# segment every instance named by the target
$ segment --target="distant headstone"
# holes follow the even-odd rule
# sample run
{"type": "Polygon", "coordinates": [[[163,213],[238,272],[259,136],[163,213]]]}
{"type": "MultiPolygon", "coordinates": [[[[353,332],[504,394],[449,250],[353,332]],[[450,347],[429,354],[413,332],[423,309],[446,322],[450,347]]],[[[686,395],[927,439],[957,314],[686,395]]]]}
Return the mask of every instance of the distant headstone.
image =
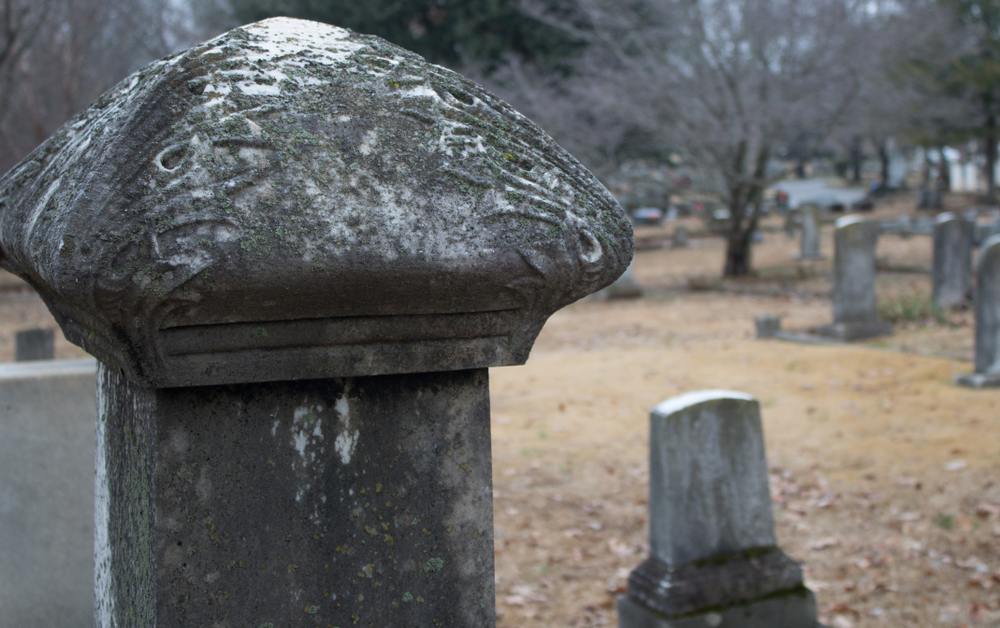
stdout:
{"type": "Polygon", "coordinates": [[[940,209],[942,206],[942,202],[943,198],[940,189],[923,188],[919,190],[918,197],[918,209],[940,209]]]}
{"type": "Polygon", "coordinates": [[[995,209],[991,211],[992,224],[991,222],[992,229],[991,235],[1000,235],[1000,209],[995,209]]]}
{"type": "Polygon", "coordinates": [[[801,568],[776,545],[764,442],[758,401],[742,393],[707,389],[666,400],[650,411],[650,489],[649,502],[650,556],[629,575],[627,593],[617,599],[620,628],[817,628],[816,605],[813,594],[804,586],[801,568]]]}
{"type": "Polygon", "coordinates": [[[934,303],[943,308],[951,308],[963,305],[968,301],[971,295],[972,253],[975,223],[950,211],[939,215],[935,222],[933,247],[932,298],[934,303]]]}
{"type": "Polygon", "coordinates": [[[635,278],[633,270],[634,260],[632,261],[622,275],[613,283],[593,295],[598,298],[602,297],[610,300],[619,299],[628,299],[641,297],[643,293],[642,287],[635,278]]]}
{"type": "Polygon", "coordinates": [[[672,241],[672,246],[678,248],[688,247],[689,243],[689,231],[686,225],[677,225],[674,230],[672,241]]]}
{"type": "Polygon", "coordinates": [[[760,243],[764,242],[765,238],[764,233],[759,230],[754,230],[751,235],[751,239],[753,243],[760,243]]]}
{"type": "Polygon", "coordinates": [[[955,383],[959,385],[979,388],[1000,386],[1000,235],[996,235],[984,242],[980,249],[977,271],[977,287],[975,299],[975,372],[971,374],[960,374],[955,376],[955,383]]]}
{"type": "Polygon", "coordinates": [[[833,275],[833,323],[821,326],[816,330],[819,335],[844,340],[853,340],[891,333],[891,324],[878,320],[875,287],[876,259],[875,250],[879,231],[874,223],[868,222],[857,216],[846,216],[837,220],[835,224],[835,249],[833,275]]]}
{"type": "Polygon", "coordinates": [[[784,222],[784,232],[787,238],[791,239],[795,237],[795,233],[797,226],[797,221],[798,213],[796,210],[788,209],[785,211],[784,222]]]}
{"type": "Polygon", "coordinates": [[[666,221],[677,221],[679,214],[677,207],[673,206],[670,206],[667,211],[665,218],[666,221]]]}
{"type": "Polygon", "coordinates": [[[32,329],[15,332],[15,361],[54,360],[54,331],[50,329],[32,329]]]}
{"type": "Polygon", "coordinates": [[[773,338],[781,328],[781,317],[773,314],[765,314],[755,318],[756,333],[756,337],[760,339],[773,338]]]}
{"type": "Polygon", "coordinates": [[[89,359],[0,364],[0,628],[21,628],[39,626],[58,626],[64,628],[94,628],[94,517],[95,389],[96,361],[89,359]]]}
{"type": "Polygon", "coordinates": [[[823,257],[820,251],[820,236],[819,209],[818,205],[811,203],[801,205],[799,210],[801,217],[801,248],[800,252],[797,256],[798,259],[820,259],[823,257]]]}

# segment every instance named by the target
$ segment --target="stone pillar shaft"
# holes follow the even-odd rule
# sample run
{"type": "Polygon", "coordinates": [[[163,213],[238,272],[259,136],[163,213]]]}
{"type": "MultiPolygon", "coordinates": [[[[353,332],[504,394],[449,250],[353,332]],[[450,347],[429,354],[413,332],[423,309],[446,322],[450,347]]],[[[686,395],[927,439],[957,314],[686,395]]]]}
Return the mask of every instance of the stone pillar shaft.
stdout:
{"type": "Polygon", "coordinates": [[[368,626],[439,625],[486,626],[494,623],[492,493],[487,370],[163,389],[138,386],[102,364],[98,384],[96,624],[98,628],[164,626],[368,626]]]}

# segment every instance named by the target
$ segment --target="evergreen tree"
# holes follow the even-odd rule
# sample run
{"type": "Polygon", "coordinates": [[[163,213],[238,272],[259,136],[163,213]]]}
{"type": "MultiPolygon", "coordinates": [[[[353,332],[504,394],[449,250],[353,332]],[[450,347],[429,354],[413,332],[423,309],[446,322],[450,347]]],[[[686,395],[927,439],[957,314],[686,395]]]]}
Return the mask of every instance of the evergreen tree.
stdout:
{"type": "Polygon", "coordinates": [[[278,15],[314,20],[352,29],[359,32],[376,35],[421,55],[432,62],[454,67],[469,61],[489,65],[499,63],[506,54],[513,53],[530,63],[548,63],[570,56],[581,44],[566,32],[536,19],[518,10],[515,0],[335,0],[230,0],[235,18],[243,24],[278,15]]]}

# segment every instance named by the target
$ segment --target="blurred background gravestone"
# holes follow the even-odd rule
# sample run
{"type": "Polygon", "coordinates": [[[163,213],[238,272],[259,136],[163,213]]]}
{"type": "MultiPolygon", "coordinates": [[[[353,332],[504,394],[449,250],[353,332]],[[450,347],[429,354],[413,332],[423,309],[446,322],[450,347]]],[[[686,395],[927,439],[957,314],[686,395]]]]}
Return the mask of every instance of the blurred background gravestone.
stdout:
{"type": "Polygon", "coordinates": [[[955,213],[948,212],[938,215],[934,226],[933,247],[932,299],[939,308],[954,308],[966,304],[971,296],[972,253],[975,223],[955,213]]]}
{"type": "Polygon", "coordinates": [[[32,329],[15,332],[15,361],[50,360],[54,358],[54,331],[50,329],[32,329]]]}
{"type": "Polygon", "coordinates": [[[977,289],[974,302],[975,314],[975,327],[974,374],[959,374],[955,376],[955,383],[963,386],[980,388],[1000,386],[1000,235],[989,238],[980,248],[977,270],[977,289]]]}
{"type": "Polygon", "coordinates": [[[92,359],[0,364],[0,628],[22,628],[26,626],[58,626],[68,628],[90,628],[94,622],[93,552],[94,540],[94,443],[96,362],[92,359]]]}
{"type": "Polygon", "coordinates": [[[878,320],[875,286],[876,266],[875,250],[878,237],[878,229],[875,223],[866,221],[857,216],[844,216],[835,222],[835,249],[833,275],[833,323],[822,325],[817,328],[818,335],[844,340],[853,340],[891,333],[891,323],[878,320]]]}
{"type": "Polygon", "coordinates": [[[629,575],[627,594],[618,598],[619,627],[631,628],[817,628],[816,598],[804,585],[801,567],[777,546],[769,491],[767,463],[758,401],[744,394],[730,391],[708,390],[684,394],[660,403],[650,413],[650,476],[649,503],[650,556],[629,575]]]}
{"type": "Polygon", "coordinates": [[[820,259],[823,257],[820,249],[820,228],[819,215],[820,211],[818,205],[811,203],[807,203],[800,206],[799,211],[800,216],[801,240],[800,252],[796,257],[799,259],[820,259]]]}

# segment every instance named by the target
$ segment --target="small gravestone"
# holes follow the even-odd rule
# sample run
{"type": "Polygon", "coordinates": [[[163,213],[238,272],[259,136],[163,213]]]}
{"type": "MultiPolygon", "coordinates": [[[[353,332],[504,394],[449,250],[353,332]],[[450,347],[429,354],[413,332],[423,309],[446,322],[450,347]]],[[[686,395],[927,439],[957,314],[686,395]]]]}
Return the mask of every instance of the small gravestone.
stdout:
{"type": "Polygon", "coordinates": [[[681,248],[689,246],[689,232],[686,225],[677,225],[674,230],[672,241],[672,246],[676,248],[681,248]]]}
{"type": "Polygon", "coordinates": [[[801,218],[801,247],[800,252],[796,257],[799,259],[820,259],[823,257],[820,249],[820,237],[819,206],[813,203],[809,203],[801,206],[799,210],[801,218]]]}
{"type": "Polygon", "coordinates": [[[32,329],[15,332],[15,361],[52,360],[54,356],[54,331],[50,329],[32,329]]]}
{"type": "Polygon", "coordinates": [[[818,335],[844,340],[860,339],[891,333],[891,324],[878,320],[875,289],[876,261],[875,251],[878,237],[878,230],[876,225],[857,216],[846,216],[837,220],[835,224],[835,249],[833,275],[833,323],[820,326],[817,330],[818,335]]]}
{"type": "Polygon", "coordinates": [[[618,598],[619,627],[626,628],[818,628],[814,594],[804,586],[802,569],[776,545],[759,403],[750,396],[730,391],[709,390],[685,394],[660,403],[650,413],[650,487],[649,502],[650,556],[629,575],[627,593],[618,598]]]}
{"type": "Polygon", "coordinates": [[[1000,235],[1000,209],[995,209],[991,211],[991,235],[1000,235]]]}
{"type": "Polygon", "coordinates": [[[609,300],[638,298],[642,296],[643,292],[642,286],[636,279],[633,271],[634,261],[629,265],[625,271],[614,283],[598,292],[594,296],[599,298],[603,297],[609,300]]]}
{"type": "Polygon", "coordinates": [[[798,212],[789,208],[785,210],[784,223],[784,233],[788,239],[792,239],[795,237],[795,233],[797,226],[797,218],[798,212]]]}
{"type": "Polygon", "coordinates": [[[968,302],[971,295],[972,253],[975,223],[952,212],[939,214],[935,222],[933,246],[932,301],[941,308],[952,308],[961,306],[968,302]]]}
{"type": "Polygon", "coordinates": [[[755,318],[756,336],[759,339],[773,338],[781,329],[781,317],[773,314],[765,314],[755,318]]]}
{"type": "Polygon", "coordinates": [[[1000,234],[985,241],[980,249],[977,271],[977,288],[974,305],[975,311],[975,372],[971,374],[960,374],[955,377],[955,383],[964,386],[980,388],[1000,386],[1000,234]]]}
{"type": "Polygon", "coordinates": [[[97,356],[96,536],[96,628],[200,626],[494,626],[492,486],[488,367],[523,364],[545,320],[555,311],[610,284],[629,266],[634,240],[628,217],[595,177],[528,120],[479,85],[376,37],[309,21],[275,18],[238,29],[145,67],[101,97],[0,180],[0,266],[37,286],[67,338],[97,356]]]}

